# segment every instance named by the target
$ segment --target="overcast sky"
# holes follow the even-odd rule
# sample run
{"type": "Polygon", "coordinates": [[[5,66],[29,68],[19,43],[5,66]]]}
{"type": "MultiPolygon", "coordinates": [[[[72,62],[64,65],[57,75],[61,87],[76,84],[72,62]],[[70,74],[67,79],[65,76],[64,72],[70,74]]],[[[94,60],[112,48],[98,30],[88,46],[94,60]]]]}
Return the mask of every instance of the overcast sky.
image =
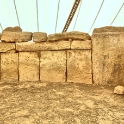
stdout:
{"type": "MultiPolygon", "coordinates": [[[[42,32],[48,32],[46,33],[51,34],[55,33],[56,20],[57,16],[58,4],[59,0],[16,0],[15,1],[16,6],[18,15],[18,20],[17,17],[13,0],[0,0],[0,22],[2,26],[2,28],[18,26],[19,24],[23,31],[27,31],[36,32],[38,31],[38,25],[39,27],[39,31],[42,32]],[[38,17],[37,14],[36,1],[38,2],[38,17]],[[19,23],[18,21],[19,18],[19,23]]],[[[124,0],[105,0],[97,18],[92,28],[92,25],[103,1],[104,0],[82,0],[70,25],[68,31],[73,31],[73,30],[77,31],[86,32],[91,34],[93,29],[96,27],[108,26],[112,23],[113,26],[124,26],[124,0]],[[121,11],[119,12],[121,7],[122,7],[121,11]],[[118,17],[117,15],[117,17],[116,16],[119,11],[118,17]],[[116,18],[115,20],[114,21],[115,16],[116,18]]],[[[75,0],[60,0],[57,23],[56,32],[62,32],[62,31],[67,19],[72,7],[75,0]]],[[[0,28],[0,33],[2,30],[0,26],[0,28]]]]}

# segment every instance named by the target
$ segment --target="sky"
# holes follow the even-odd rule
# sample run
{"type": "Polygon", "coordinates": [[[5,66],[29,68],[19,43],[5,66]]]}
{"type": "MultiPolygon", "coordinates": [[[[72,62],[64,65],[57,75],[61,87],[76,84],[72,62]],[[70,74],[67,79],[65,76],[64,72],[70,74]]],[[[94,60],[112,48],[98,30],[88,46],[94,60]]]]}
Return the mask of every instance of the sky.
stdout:
{"type": "MultiPolygon", "coordinates": [[[[72,7],[75,0],[0,0],[0,24],[1,24],[0,28],[0,32],[2,32],[2,28],[18,26],[19,26],[19,24],[23,31],[34,32],[45,32],[48,34],[58,33],[62,32],[63,29],[72,7]],[[58,6],[59,4],[59,8],[58,10],[58,6]],[[58,15],[57,17],[57,13],[58,11],[58,15]]],[[[93,29],[96,28],[106,26],[124,26],[124,0],[81,0],[80,5],[79,5],[72,21],[67,31],[78,31],[85,32],[87,33],[92,34],[93,29]]]]}

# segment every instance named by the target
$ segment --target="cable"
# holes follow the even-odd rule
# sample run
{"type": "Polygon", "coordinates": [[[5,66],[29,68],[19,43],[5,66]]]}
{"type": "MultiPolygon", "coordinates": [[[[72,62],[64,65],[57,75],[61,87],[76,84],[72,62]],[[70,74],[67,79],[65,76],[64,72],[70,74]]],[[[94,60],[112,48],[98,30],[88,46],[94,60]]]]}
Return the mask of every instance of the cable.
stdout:
{"type": "Polygon", "coordinates": [[[80,5],[77,16],[75,22],[73,29],[73,32],[75,27],[75,26],[77,22],[78,17],[80,10],[82,4],[82,0],[81,0],[80,5]]]}
{"type": "Polygon", "coordinates": [[[38,13],[38,0],[36,0],[36,6],[37,18],[37,29],[39,33],[39,26],[38,13]]]}
{"type": "Polygon", "coordinates": [[[56,34],[57,23],[58,21],[58,16],[59,10],[60,0],[58,2],[58,7],[56,20],[55,31],[56,34]]]}
{"type": "Polygon", "coordinates": [[[1,24],[0,22],[0,26],[3,32],[3,29],[1,24]]]}
{"type": "Polygon", "coordinates": [[[105,0],[103,0],[98,12],[94,21],[90,29],[89,34],[91,30],[99,14],[103,5],[104,1],[105,0]]]}
{"type": "Polygon", "coordinates": [[[120,12],[124,4],[124,2],[121,7],[115,17],[110,25],[111,26],[120,12]]]}
{"type": "Polygon", "coordinates": [[[16,12],[16,14],[19,26],[20,28],[20,24],[18,14],[16,6],[15,0],[13,0],[16,12]]]}

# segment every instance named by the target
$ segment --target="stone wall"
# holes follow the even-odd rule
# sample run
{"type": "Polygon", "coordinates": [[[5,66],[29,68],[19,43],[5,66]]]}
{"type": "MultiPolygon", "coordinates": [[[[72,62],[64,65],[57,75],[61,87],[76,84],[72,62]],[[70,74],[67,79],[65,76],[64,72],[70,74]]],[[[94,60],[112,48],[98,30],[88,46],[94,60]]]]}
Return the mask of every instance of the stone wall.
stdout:
{"type": "Polygon", "coordinates": [[[7,29],[2,32],[1,40],[0,45],[0,80],[4,82],[7,81],[7,82],[20,81],[31,81],[52,82],[74,82],[79,83],[92,84],[92,76],[91,49],[91,38],[88,33],[78,32],[72,32],[60,33],[52,34],[47,36],[47,34],[42,32],[23,32],[20,30],[9,28],[9,30],[7,29]],[[29,42],[29,41],[33,40],[33,42],[29,42]]]}
{"type": "Polygon", "coordinates": [[[124,85],[124,77],[123,79],[124,73],[124,27],[111,27],[107,26],[107,27],[98,28],[94,29],[92,37],[91,38],[89,34],[81,32],[67,32],[61,33],[51,34],[47,36],[47,34],[43,32],[22,32],[21,28],[17,27],[13,28],[10,27],[5,29],[0,36],[1,41],[0,44],[0,81],[30,81],[53,82],[72,82],[90,84],[95,83],[93,84],[112,85],[117,85],[119,84],[124,85]],[[28,42],[32,40],[34,42],[28,42]]]}

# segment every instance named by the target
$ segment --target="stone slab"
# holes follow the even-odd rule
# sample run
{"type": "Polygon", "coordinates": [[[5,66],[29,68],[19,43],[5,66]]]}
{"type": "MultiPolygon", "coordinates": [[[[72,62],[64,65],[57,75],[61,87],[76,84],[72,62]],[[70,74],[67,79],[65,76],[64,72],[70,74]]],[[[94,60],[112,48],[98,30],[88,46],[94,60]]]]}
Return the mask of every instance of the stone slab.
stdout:
{"type": "Polygon", "coordinates": [[[6,31],[2,32],[2,34],[1,41],[4,42],[27,42],[31,40],[32,40],[32,32],[15,32],[6,31]]]}
{"type": "Polygon", "coordinates": [[[36,52],[19,52],[19,81],[39,81],[39,60],[38,56],[36,52]]]}
{"type": "Polygon", "coordinates": [[[33,42],[42,42],[47,41],[47,33],[41,32],[34,32],[33,35],[33,42]]]}
{"type": "Polygon", "coordinates": [[[66,52],[64,51],[43,51],[41,52],[40,65],[40,78],[41,82],[65,82],[66,76],[66,52]]]}
{"type": "Polygon", "coordinates": [[[93,35],[95,33],[99,33],[112,32],[124,32],[124,27],[120,27],[110,26],[104,26],[106,27],[95,28],[93,31],[93,35]]]}
{"type": "Polygon", "coordinates": [[[0,52],[6,52],[11,50],[15,50],[15,43],[6,43],[0,42],[0,52]]]}
{"type": "Polygon", "coordinates": [[[75,40],[71,42],[71,49],[91,49],[91,40],[82,41],[78,40],[75,40]]]}
{"type": "Polygon", "coordinates": [[[91,67],[92,69],[91,64],[91,50],[67,50],[67,82],[74,82],[79,83],[92,84],[92,71],[91,67]]]}
{"type": "Polygon", "coordinates": [[[122,86],[116,86],[114,89],[114,93],[117,94],[124,94],[124,87],[122,86]]]}
{"type": "Polygon", "coordinates": [[[22,32],[22,29],[18,26],[14,26],[16,27],[8,27],[6,28],[1,32],[5,31],[16,32],[22,32]]]}
{"type": "Polygon", "coordinates": [[[42,43],[28,42],[20,43],[16,43],[16,50],[19,51],[35,51],[50,50],[57,50],[70,49],[70,41],[58,41],[56,42],[40,42],[42,43]]]}
{"type": "Polygon", "coordinates": [[[1,53],[1,80],[4,81],[18,81],[18,53],[1,53]]]}
{"type": "Polygon", "coordinates": [[[107,33],[93,34],[92,39],[92,52],[93,70],[93,79],[95,84],[99,84],[110,85],[124,84],[124,49],[124,33],[118,32],[119,33],[112,32],[111,33],[107,33]]]}
{"type": "Polygon", "coordinates": [[[48,35],[48,39],[46,40],[51,41],[64,40],[70,40],[68,39],[79,40],[90,40],[91,38],[89,34],[87,33],[75,31],[71,31],[73,32],[69,32],[57,33],[48,35]]]}

